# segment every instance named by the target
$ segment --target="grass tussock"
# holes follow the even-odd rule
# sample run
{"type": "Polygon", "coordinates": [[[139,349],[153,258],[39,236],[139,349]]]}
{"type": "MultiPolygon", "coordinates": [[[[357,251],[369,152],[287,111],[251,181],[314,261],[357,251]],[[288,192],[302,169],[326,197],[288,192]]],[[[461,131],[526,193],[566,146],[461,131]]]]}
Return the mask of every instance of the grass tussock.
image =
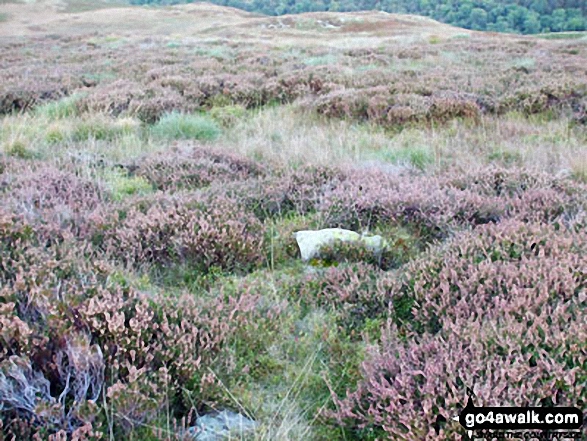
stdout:
{"type": "Polygon", "coordinates": [[[220,133],[220,129],[213,119],[203,115],[192,115],[177,113],[171,113],[163,116],[157,123],[153,125],[151,132],[154,137],[167,140],[192,140],[211,141],[217,138],[220,133]]]}

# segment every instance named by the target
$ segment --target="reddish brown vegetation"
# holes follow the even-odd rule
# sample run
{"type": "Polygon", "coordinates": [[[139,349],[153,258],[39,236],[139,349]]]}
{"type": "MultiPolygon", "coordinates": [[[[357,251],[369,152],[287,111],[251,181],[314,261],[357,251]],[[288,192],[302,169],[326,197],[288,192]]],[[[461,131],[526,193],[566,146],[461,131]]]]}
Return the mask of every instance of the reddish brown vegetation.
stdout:
{"type": "Polygon", "coordinates": [[[496,225],[479,227],[476,232],[459,235],[443,248],[433,251],[410,263],[399,280],[393,280],[385,290],[392,306],[391,323],[379,350],[373,352],[363,366],[363,379],[357,390],[339,403],[340,411],[337,415],[343,422],[378,428],[394,439],[461,439],[460,429],[450,421],[463,405],[463,385],[473,387],[478,397],[478,405],[574,405],[585,402],[585,366],[587,354],[583,348],[587,337],[585,330],[585,289],[587,285],[586,235],[583,230],[576,232],[543,225],[509,221],[496,225]],[[438,424],[440,416],[450,423],[438,424]]]}
{"type": "MultiPolygon", "coordinates": [[[[96,401],[103,388],[120,428],[127,430],[157,417],[163,406],[173,400],[175,412],[184,406],[186,411],[205,396],[213,397],[215,380],[206,369],[213,366],[225,343],[242,327],[259,326],[261,317],[269,324],[280,311],[279,306],[260,307],[259,296],[244,292],[229,296],[220,295],[209,299],[198,299],[191,294],[173,298],[163,295],[148,295],[137,290],[116,276],[115,269],[88,248],[71,241],[47,243],[36,232],[35,226],[14,215],[3,212],[0,218],[0,276],[2,301],[0,343],[0,395],[6,418],[13,423],[9,431],[21,439],[27,438],[38,430],[76,432],[87,426],[102,430],[103,421],[96,421],[96,401]],[[198,397],[196,402],[184,401],[183,387],[198,397]],[[17,421],[29,421],[32,425],[18,425],[17,421]]],[[[227,257],[237,255],[228,250],[227,257]]],[[[221,362],[218,367],[227,369],[221,362]]]]}
{"type": "Polygon", "coordinates": [[[227,376],[237,365],[223,352],[232,340],[264,351],[261,334],[250,333],[255,327],[271,333],[283,306],[270,306],[252,285],[228,294],[217,292],[173,295],[139,290],[116,265],[151,274],[181,266],[201,275],[218,269],[241,274],[264,266],[269,252],[269,223],[291,215],[312,215],[326,225],[410,232],[409,243],[390,237],[392,245],[421,253],[427,244],[435,245],[414,261],[393,260],[389,266],[396,272],[381,271],[372,264],[345,265],[292,281],[284,278],[280,291],[307,307],[334,308],[339,325],[355,342],[368,324],[387,322],[380,347],[364,362],[362,379],[339,404],[339,412],[333,416],[353,430],[361,426],[377,428],[391,437],[414,440],[455,438],[456,426],[434,426],[439,415],[449,420],[463,402],[465,385],[472,385],[486,404],[534,404],[549,396],[559,404],[573,404],[586,399],[584,385],[585,299],[587,255],[585,186],[566,179],[526,171],[493,169],[469,174],[434,177],[389,175],[379,171],[346,171],[311,167],[294,171],[270,170],[247,159],[191,146],[167,156],[148,156],[127,168],[161,189],[157,193],[114,201],[99,186],[79,176],[75,164],[59,170],[46,166],[25,167],[22,160],[4,161],[0,240],[0,277],[2,304],[0,311],[0,397],[11,432],[25,438],[38,431],[104,431],[106,422],[97,412],[95,399],[103,389],[118,434],[154,422],[169,402],[175,415],[186,416],[191,406],[222,399],[208,368],[227,376]]]}
{"type": "Polygon", "coordinates": [[[440,122],[456,118],[476,118],[484,112],[495,113],[517,110],[530,114],[552,110],[570,112],[579,122],[584,120],[586,83],[582,54],[569,55],[567,48],[573,42],[540,41],[513,41],[500,44],[477,35],[466,40],[454,40],[432,45],[389,46],[379,49],[328,52],[337,61],[329,66],[312,65],[323,56],[321,50],[305,49],[300,55],[274,50],[262,55],[253,47],[238,47],[238,56],[234,56],[235,46],[219,51],[217,46],[193,47],[194,43],[183,42],[172,48],[166,47],[163,40],[129,43],[121,41],[114,53],[106,43],[88,45],[84,38],[57,38],[51,41],[36,40],[24,52],[21,43],[6,44],[0,59],[10,66],[0,75],[0,113],[23,109],[76,92],[84,92],[85,96],[79,104],[80,109],[134,115],[149,123],[157,120],[163,113],[175,110],[188,112],[221,104],[239,104],[249,108],[271,103],[286,103],[303,97],[305,105],[325,115],[373,121],[390,126],[415,122],[440,122]],[[108,59],[109,63],[102,65],[95,60],[108,59]]]}
{"type": "Polygon", "coordinates": [[[146,158],[137,165],[136,174],[145,178],[159,190],[170,191],[193,189],[209,186],[213,182],[239,182],[242,186],[242,181],[265,174],[264,167],[259,164],[236,155],[227,153],[219,153],[213,149],[206,149],[201,147],[189,148],[184,147],[171,150],[146,158]]]}

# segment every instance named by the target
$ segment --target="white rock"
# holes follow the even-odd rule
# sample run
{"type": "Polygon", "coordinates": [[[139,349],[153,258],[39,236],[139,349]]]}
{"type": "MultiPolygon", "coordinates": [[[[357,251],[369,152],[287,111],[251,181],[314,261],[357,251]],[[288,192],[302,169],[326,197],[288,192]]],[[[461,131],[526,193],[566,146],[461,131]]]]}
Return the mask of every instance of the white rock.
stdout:
{"type": "Polygon", "coordinates": [[[196,426],[189,428],[188,432],[194,441],[218,441],[226,439],[241,439],[244,434],[248,432],[253,431],[257,428],[258,423],[238,413],[233,412],[229,410],[224,410],[216,414],[209,414],[199,417],[196,422],[196,426]]]}
{"type": "Polygon", "coordinates": [[[379,235],[372,236],[365,234],[359,234],[353,231],[337,228],[330,228],[316,231],[308,230],[296,232],[293,235],[296,240],[301,253],[302,260],[306,262],[314,258],[320,258],[320,248],[333,244],[335,241],[348,242],[362,242],[368,249],[377,254],[381,252],[387,244],[385,240],[379,235]]]}

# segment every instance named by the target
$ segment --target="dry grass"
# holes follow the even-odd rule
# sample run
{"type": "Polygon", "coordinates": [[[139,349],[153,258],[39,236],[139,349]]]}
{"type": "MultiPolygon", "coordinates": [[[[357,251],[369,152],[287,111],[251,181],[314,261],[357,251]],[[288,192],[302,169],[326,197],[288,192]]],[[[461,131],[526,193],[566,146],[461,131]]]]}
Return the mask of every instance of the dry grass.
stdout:
{"type": "Polygon", "coordinates": [[[244,155],[276,161],[283,163],[298,164],[308,163],[317,165],[342,164],[366,159],[369,153],[385,147],[390,140],[382,130],[354,124],[345,121],[327,120],[289,106],[290,107],[273,107],[262,110],[239,122],[223,137],[223,142],[239,153],[244,155]]]}
{"type": "Polygon", "coordinates": [[[318,165],[372,165],[378,162],[420,167],[421,162],[429,172],[440,173],[453,168],[464,170],[477,169],[491,164],[496,165],[527,167],[553,173],[581,169],[577,158],[587,157],[587,131],[581,127],[569,128],[569,121],[564,119],[547,120],[539,118],[527,118],[515,113],[500,117],[486,116],[477,124],[458,120],[436,127],[421,127],[407,128],[398,133],[386,131],[375,126],[317,117],[293,106],[268,108],[242,119],[223,136],[222,143],[238,153],[252,157],[297,165],[307,163],[318,165]]]}
{"type": "Polygon", "coordinates": [[[158,150],[161,146],[142,134],[141,123],[131,118],[114,118],[101,114],[87,114],[80,117],[72,117],[64,119],[54,119],[32,114],[22,114],[5,117],[0,122],[0,152],[10,155],[32,157],[49,161],[72,157],[88,157],[101,158],[111,161],[131,161],[146,153],[158,150]]]}

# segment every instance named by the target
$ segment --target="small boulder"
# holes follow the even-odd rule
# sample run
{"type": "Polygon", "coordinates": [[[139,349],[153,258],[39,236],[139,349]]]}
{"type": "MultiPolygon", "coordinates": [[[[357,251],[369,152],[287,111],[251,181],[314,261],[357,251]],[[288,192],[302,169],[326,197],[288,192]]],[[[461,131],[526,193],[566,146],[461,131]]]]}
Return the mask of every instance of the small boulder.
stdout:
{"type": "Polygon", "coordinates": [[[361,234],[352,231],[339,228],[330,228],[326,229],[313,231],[309,230],[300,231],[293,234],[300,249],[302,260],[306,262],[316,258],[320,258],[320,248],[334,244],[336,241],[356,243],[361,243],[376,255],[380,254],[387,245],[387,242],[380,235],[369,235],[365,233],[361,234]]]}
{"type": "Polygon", "coordinates": [[[216,413],[203,415],[196,419],[196,426],[188,428],[188,433],[194,441],[219,441],[227,439],[241,439],[244,434],[254,431],[258,427],[258,423],[251,419],[239,413],[228,410],[224,410],[216,413]]]}

